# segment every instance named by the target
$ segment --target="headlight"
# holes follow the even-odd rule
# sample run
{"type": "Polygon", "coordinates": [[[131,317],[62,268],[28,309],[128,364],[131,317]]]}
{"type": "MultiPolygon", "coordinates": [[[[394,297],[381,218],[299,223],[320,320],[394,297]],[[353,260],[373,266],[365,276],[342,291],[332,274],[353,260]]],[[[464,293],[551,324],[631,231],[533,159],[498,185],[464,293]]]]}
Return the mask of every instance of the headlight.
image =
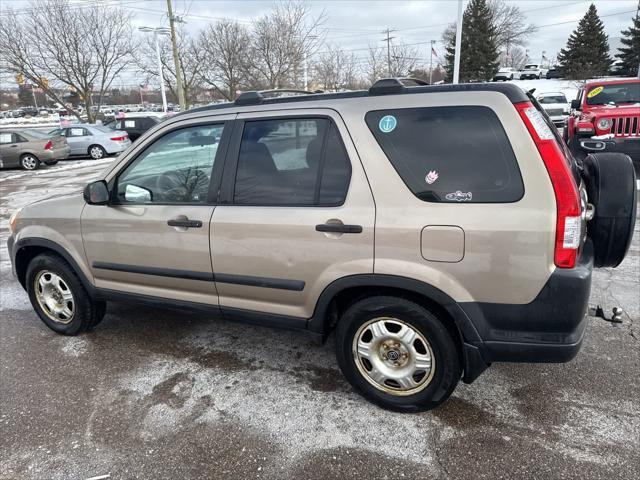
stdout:
{"type": "Polygon", "coordinates": [[[18,219],[21,211],[21,208],[19,208],[11,215],[9,220],[10,232],[15,233],[17,222],[18,219]]]}
{"type": "Polygon", "coordinates": [[[598,121],[598,128],[602,130],[608,130],[611,126],[611,120],[607,118],[603,118],[598,121]]]}

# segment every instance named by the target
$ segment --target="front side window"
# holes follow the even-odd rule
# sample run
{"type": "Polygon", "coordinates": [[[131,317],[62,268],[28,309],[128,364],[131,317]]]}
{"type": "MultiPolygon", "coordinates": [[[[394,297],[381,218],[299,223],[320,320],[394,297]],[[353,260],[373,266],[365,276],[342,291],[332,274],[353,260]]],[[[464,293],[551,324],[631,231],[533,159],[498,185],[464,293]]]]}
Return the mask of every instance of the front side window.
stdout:
{"type": "Polygon", "coordinates": [[[456,106],[402,109],[368,112],[365,118],[366,123],[389,160],[409,189],[420,199],[429,202],[492,203],[516,202],[524,195],[524,188],[517,161],[506,134],[496,114],[490,108],[479,106],[456,106]]]}
{"type": "Polygon", "coordinates": [[[351,174],[351,165],[336,126],[326,118],[300,118],[251,121],[245,123],[239,153],[234,195],[234,203],[248,205],[266,205],[281,206],[308,205],[336,206],[343,203],[347,192],[351,174]]]}
{"type": "Polygon", "coordinates": [[[129,165],[119,177],[117,183],[117,200],[122,203],[206,203],[211,175],[224,125],[220,124],[215,125],[197,126],[173,131],[166,134],[152,144],[129,165]]]}

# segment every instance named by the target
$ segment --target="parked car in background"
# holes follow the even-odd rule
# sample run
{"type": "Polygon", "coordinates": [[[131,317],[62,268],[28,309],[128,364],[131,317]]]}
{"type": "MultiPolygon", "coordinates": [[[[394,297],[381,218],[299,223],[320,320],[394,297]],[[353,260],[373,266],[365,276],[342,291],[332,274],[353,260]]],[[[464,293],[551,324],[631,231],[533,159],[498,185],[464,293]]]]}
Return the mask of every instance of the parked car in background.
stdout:
{"type": "Polygon", "coordinates": [[[493,80],[494,81],[503,81],[512,80],[514,79],[514,75],[516,71],[515,69],[508,67],[502,67],[504,68],[500,68],[498,72],[494,75],[493,80]]]}
{"type": "Polygon", "coordinates": [[[546,76],[547,70],[543,68],[538,64],[527,64],[519,72],[518,78],[522,80],[531,79],[540,79],[546,76]]]}
{"type": "Polygon", "coordinates": [[[605,80],[589,80],[579,90],[576,99],[572,100],[571,105],[572,113],[567,119],[564,138],[575,155],[582,156],[591,152],[620,152],[625,153],[631,157],[638,172],[640,172],[640,79],[636,78],[629,79],[605,80]]]}
{"type": "Polygon", "coordinates": [[[570,112],[570,104],[564,93],[558,92],[546,92],[537,95],[536,97],[538,101],[549,116],[556,127],[563,127],[566,119],[570,112]]]}
{"type": "Polygon", "coordinates": [[[30,129],[1,129],[0,134],[0,168],[11,168],[20,167],[26,170],[35,170],[43,163],[50,165],[56,164],[59,160],[67,158],[70,152],[70,148],[65,138],[30,129]]]}
{"type": "Polygon", "coordinates": [[[94,159],[104,158],[108,155],[121,153],[129,147],[131,143],[127,133],[123,131],[113,130],[101,125],[79,124],[74,124],[51,131],[50,134],[65,137],[71,149],[70,156],[89,156],[94,159]]]}
{"type": "Polygon", "coordinates": [[[131,141],[135,141],[145,132],[162,121],[165,117],[164,113],[159,114],[152,112],[144,112],[142,113],[126,113],[124,118],[114,118],[104,123],[105,126],[111,129],[123,131],[127,132],[131,141]]]}
{"type": "Polygon", "coordinates": [[[549,69],[546,74],[546,78],[549,79],[556,79],[563,78],[564,74],[561,67],[559,66],[554,66],[549,69]]]}

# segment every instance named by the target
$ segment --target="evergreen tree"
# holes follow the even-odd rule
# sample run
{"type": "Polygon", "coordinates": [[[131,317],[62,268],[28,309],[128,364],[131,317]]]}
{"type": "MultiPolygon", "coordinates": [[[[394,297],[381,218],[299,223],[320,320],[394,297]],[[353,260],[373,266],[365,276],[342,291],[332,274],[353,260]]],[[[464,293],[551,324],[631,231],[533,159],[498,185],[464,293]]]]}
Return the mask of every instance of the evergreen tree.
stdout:
{"type": "MultiPolygon", "coordinates": [[[[463,15],[463,21],[460,66],[460,82],[479,81],[489,81],[499,69],[498,52],[496,44],[496,29],[493,23],[493,16],[486,0],[470,0],[463,15]]],[[[451,43],[446,46],[446,81],[451,82],[453,78],[453,72],[455,52],[455,35],[451,43]]]]}
{"type": "Polygon", "coordinates": [[[566,48],[561,50],[557,59],[564,69],[566,77],[573,79],[584,79],[598,76],[606,75],[612,62],[609,53],[608,37],[605,33],[603,24],[598,15],[596,7],[592,3],[586,14],[580,21],[578,26],[569,37],[566,48]]]}
{"type": "Polygon", "coordinates": [[[638,75],[640,64],[640,16],[636,15],[636,17],[632,19],[632,24],[628,30],[622,30],[622,35],[621,42],[624,46],[619,48],[620,53],[615,56],[622,61],[621,72],[622,75],[634,77],[638,75]]]}

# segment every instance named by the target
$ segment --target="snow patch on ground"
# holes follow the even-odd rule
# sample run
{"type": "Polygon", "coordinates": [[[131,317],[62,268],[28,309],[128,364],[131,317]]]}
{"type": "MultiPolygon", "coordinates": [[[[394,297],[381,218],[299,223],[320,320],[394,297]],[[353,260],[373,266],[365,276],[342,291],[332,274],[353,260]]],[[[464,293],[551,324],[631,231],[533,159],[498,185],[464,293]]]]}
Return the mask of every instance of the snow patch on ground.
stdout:
{"type": "Polygon", "coordinates": [[[76,358],[86,353],[89,345],[88,341],[80,337],[65,337],[64,340],[65,345],[62,347],[62,351],[65,355],[76,358]]]}

